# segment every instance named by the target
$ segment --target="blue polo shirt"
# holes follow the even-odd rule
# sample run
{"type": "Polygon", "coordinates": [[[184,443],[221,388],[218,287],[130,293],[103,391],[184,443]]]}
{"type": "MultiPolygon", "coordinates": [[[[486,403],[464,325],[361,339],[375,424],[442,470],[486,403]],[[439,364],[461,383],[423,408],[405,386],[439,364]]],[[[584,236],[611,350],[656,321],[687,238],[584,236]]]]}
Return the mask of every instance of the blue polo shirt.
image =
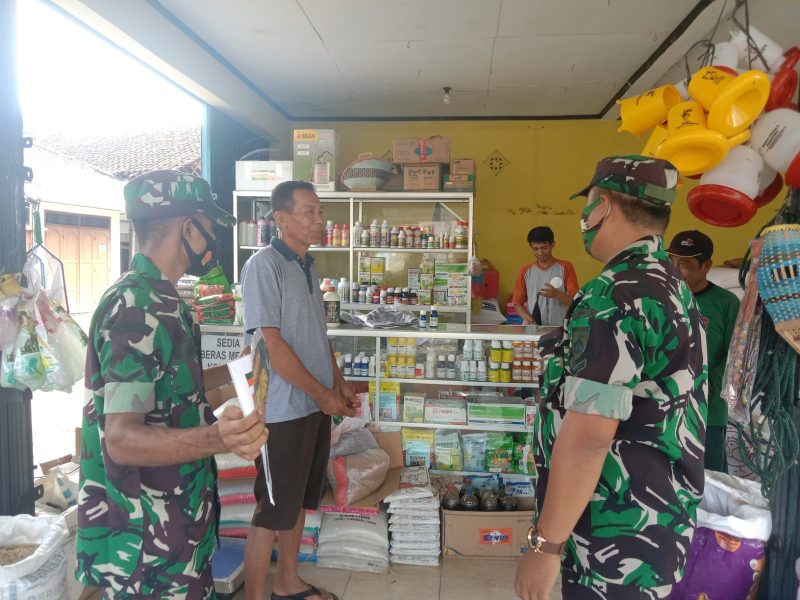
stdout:
{"type": "MultiPolygon", "coordinates": [[[[281,240],[274,238],[270,245],[258,251],[244,265],[241,276],[244,314],[245,342],[249,343],[255,330],[266,327],[279,329],[280,334],[314,378],[323,386],[333,387],[332,363],[324,315],[324,307],[313,258],[309,255],[300,258],[281,240]]],[[[319,407],[304,391],[288,382],[270,366],[270,378],[265,415],[265,423],[275,423],[301,418],[318,411],[319,407]]]]}

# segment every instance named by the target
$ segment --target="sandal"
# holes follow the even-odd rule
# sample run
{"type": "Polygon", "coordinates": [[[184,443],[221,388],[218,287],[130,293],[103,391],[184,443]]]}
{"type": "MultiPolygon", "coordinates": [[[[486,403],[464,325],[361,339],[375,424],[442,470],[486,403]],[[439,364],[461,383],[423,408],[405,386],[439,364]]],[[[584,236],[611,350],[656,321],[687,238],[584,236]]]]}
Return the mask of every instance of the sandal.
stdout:
{"type": "Polygon", "coordinates": [[[318,596],[322,597],[329,595],[332,600],[339,600],[338,596],[330,592],[324,592],[311,584],[309,588],[305,591],[290,595],[278,595],[274,593],[271,594],[271,600],[304,600],[312,596],[318,596]]]}

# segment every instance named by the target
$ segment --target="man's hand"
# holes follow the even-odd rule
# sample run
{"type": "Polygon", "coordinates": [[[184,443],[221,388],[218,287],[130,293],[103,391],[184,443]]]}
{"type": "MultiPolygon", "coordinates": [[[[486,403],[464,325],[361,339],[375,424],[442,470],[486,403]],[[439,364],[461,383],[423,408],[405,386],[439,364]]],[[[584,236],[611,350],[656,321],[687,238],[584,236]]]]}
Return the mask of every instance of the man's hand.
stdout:
{"type": "Polygon", "coordinates": [[[227,450],[247,460],[252,461],[259,455],[261,449],[268,440],[268,431],[263,422],[263,415],[258,411],[254,411],[245,418],[240,408],[236,406],[228,406],[223,412],[218,422],[218,431],[223,444],[227,450]]]}
{"type": "Polygon", "coordinates": [[[356,393],[346,381],[342,380],[341,382],[337,382],[335,386],[336,391],[344,398],[349,408],[353,408],[357,415],[361,405],[361,401],[357,397],[356,393]]]}
{"type": "Polygon", "coordinates": [[[348,406],[348,400],[341,392],[334,388],[326,388],[315,400],[323,413],[332,416],[347,416],[352,417],[356,415],[355,407],[348,406]]]}
{"type": "Polygon", "coordinates": [[[560,290],[556,288],[549,284],[545,284],[538,293],[543,297],[550,298],[554,298],[563,304],[568,305],[572,299],[567,293],[560,290]]]}
{"type": "Polygon", "coordinates": [[[519,563],[516,573],[515,582],[515,592],[521,600],[549,600],[551,591],[557,579],[560,569],[560,557],[555,555],[528,551],[519,563]]]}
{"type": "Polygon", "coordinates": [[[521,316],[522,320],[525,325],[529,325],[534,324],[534,321],[532,317],[528,316],[521,316]]]}

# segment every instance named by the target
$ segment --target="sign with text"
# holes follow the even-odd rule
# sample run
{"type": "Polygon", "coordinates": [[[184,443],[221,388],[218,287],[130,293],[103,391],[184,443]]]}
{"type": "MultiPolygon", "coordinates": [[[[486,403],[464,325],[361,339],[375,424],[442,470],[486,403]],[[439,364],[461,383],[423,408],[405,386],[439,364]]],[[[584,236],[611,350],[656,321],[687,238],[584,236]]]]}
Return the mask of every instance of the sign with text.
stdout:
{"type": "Polygon", "coordinates": [[[243,336],[241,333],[229,332],[204,332],[201,337],[201,356],[203,368],[207,368],[228,363],[237,359],[243,347],[243,336]]]}

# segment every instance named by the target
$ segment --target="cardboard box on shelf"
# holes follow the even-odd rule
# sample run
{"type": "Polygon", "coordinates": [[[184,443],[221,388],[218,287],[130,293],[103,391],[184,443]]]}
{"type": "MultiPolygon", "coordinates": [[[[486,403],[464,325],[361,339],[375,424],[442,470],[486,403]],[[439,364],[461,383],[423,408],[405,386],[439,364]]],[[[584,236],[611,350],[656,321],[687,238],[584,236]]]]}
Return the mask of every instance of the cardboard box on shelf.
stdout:
{"type": "Polygon", "coordinates": [[[466,158],[458,158],[452,160],[451,164],[450,173],[451,176],[456,176],[460,175],[469,176],[474,176],[475,172],[475,163],[474,159],[466,158]]]}
{"type": "Polygon", "coordinates": [[[370,285],[371,265],[371,257],[363,255],[359,257],[358,270],[358,280],[359,284],[366,285],[370,285]]]}
{"type": "Polygon", "coordinates": [[[474,512],[443,510],[443,555],[449,556],[495,557],[504,558],[518,558],[528,552],[527,534],[534,516],[535,511],[495,512],[474,512]]]}
{"type": "Polygon", "coordinates": [[[467,404],[468,422],[472,425],[498,424],[523,426],[526,422],[526,408],[524,402],[521,398],[509,397],[505,397],[495,401],[475,401],[471,399],[467,404]]]}
{"type": "Polygon", "coordinates": [[[432,164],[407,164],[403,166],[403,191],[440,191],[441,187],[442,164],[430,163],[432,164]]]}
{"type": "Polygon", "coordinates": [[[430,399],[425,400],[425,422],[435,424],[466,425],[467,421],[466,403],[462,400],[430,399]]]}
{"type": "Polygon", "coordinates": [[[293,176],[296,180],[309,181],[313,183],[317,191],[335,191],[337,175],[336,169],[337,139],[335,129],[298,129],[294,131],[293,152],[293,176]]]}
{"type": "Polygon", "coordinates": [[[396,163],[432,163],[449,164],[450,160],[450,142],[449,138],[438,136],[434,136],[426,139],[420,138],[407,138],[395,139],[393,143],[393,161],[396,163]]]}
{"type": "Polygon", "coordinates": [[[372,257],[370,261],[370,285],[382,285],[384,279],[386,260],[384,257],[372,257]]]}
{"type": "Polygon", "coordinates": [[[403,422],[410,423],[420,423],[424,422],[425,396],[424,394],[405,394],[403,398],[403,422]]]}
{"type": "Polygon", "coordinates": [[[442,187],[443,191],[460,191],[471,192],[475,190],[475,179],[474,175],[445,175],[443,178],[443,182],[442,187]]]}
{"type": "Polygon", "coordinates": [[[235,161],[235,178],[237,191],[271,191],[281,182],[293,180],[293,161],[235,161]]]}

